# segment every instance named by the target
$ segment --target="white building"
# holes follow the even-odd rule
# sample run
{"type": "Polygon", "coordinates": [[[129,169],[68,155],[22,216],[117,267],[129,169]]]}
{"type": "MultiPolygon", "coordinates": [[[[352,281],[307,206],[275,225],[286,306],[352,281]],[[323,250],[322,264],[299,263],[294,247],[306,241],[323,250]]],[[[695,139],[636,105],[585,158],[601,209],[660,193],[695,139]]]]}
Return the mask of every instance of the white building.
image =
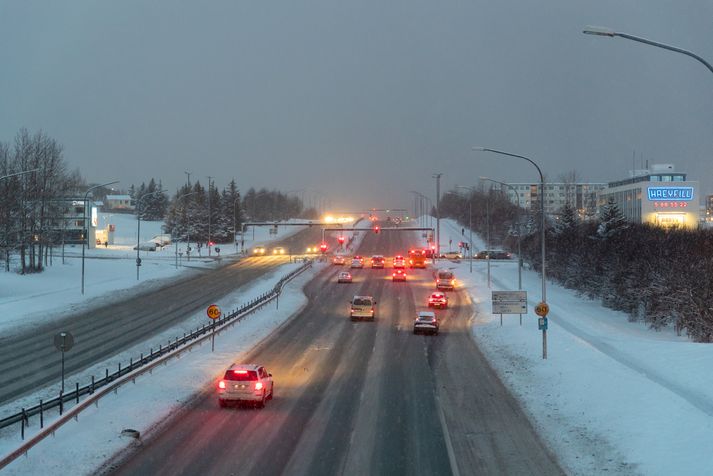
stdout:
{"type": "Polygon", "coordinates": [[[107,195],[105,201],[105,208],[108,210],[134,210],[135,207],[131,198],[129,195],[107,195]]]}
{"type": "Polygon", "coordinates": [[[607,188],[599,193],[599,208],[604,207],[611,198],[627,220],[633,223],[648,223],[663,227],[678,226],[688,228],[695,228],[699,226],[700,210],[698,192],[699,186],[697,181],[688,181],[685,173],[675,173],[673,164],[653,164],[650,169],[631,171],[630,178],[609,183],[607,188]]]}
{"type": "MultiPolygon", "coordinates": [[[[597,210],[597,193],[606,188],[606,183],[545,183],[544,204],[545,214],[551,216],[557,216],[567,203],[578,212],[581,219],[595,218],[597,210]]],[[[500,186],[512,203],[517,205],[519,200],[520,207],[536,212],[539,211],[540,203],[539,191],[540,187],[539,183],[512,183],[507,187],[500,186]]]]}

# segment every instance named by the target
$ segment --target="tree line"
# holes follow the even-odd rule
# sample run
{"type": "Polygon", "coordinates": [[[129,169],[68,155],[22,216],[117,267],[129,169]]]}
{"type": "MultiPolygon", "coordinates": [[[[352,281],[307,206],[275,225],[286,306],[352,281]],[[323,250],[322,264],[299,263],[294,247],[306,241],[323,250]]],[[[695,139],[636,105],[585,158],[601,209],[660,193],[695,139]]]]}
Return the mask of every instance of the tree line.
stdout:
{"type": "MultiPolygon", "coordinates": [[[[588,298],[600,300],[604,306],[626,313],[631,321],[641,321],[656,330],[671,326],[680,334],[685,332],[693,341],[711,343],[713,337],[713,231],[705,229],[662,228],[648,224],[634,224],[626,222],[616,204],[610,202],[603,207],[597,219],[581,221],[573,208],[565,205],[556,219],[546,219],[547,278],[588,298]]],[[[471,200],[473,229],[482,236],[486,235],[485,209],[490,206],[491,241],[513,251],[516,247],[518,227],[522,230],[521,243],[523,260],[536,270],[541,271],[539,214],[519,210],[504,197],[478,191],[464,197],[454,192],[445,194],[442,200],[441,215],[453,218],[467,227],[469,204],[471,200]]]]}

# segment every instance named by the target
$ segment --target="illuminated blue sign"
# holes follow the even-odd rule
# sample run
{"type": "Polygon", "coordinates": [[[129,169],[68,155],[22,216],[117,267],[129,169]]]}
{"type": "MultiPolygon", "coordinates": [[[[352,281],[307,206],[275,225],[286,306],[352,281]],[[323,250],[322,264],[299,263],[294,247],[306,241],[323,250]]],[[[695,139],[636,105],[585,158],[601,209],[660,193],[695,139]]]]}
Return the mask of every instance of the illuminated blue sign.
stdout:
{"type": "Polygon", "coordinates": [[[648,187],[648,199],[651,201],[693,201],[693,187],[648,187]]]}

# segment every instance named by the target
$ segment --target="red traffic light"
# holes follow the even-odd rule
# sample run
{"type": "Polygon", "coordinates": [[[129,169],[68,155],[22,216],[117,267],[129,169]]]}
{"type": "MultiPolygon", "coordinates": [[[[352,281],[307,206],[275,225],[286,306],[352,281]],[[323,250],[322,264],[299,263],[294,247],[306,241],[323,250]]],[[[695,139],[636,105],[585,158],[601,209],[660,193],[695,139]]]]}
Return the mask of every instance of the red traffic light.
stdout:
{"type": "Polygon", "coordinates": [[[326,252],[327,250],[327,245],[326,243],[322,243],[320,246],[320,250],[323,252],[326,252]]]}
{"type": "Polygon", "coordinates": [[[343,244],[345,241],[345,237],[343,236],[339,236],[338,239],[339,244],[343,244]]]}
{"type": "Polygon", "coordinates": [[[379,233],[380,229],[379,225],[374,227],[374,231],[377,235],[379,233]]]}

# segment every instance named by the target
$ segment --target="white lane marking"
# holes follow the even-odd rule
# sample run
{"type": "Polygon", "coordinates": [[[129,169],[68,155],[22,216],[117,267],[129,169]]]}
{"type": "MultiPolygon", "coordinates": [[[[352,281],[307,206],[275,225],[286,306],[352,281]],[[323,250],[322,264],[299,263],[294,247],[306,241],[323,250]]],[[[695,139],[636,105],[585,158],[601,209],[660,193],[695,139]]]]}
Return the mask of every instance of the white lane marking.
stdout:
{"type": "Polygon", "coordinates": [[[436,394],[437,407],[439,420],[441,425],[445,443],[451,468],[451,474],[454,476],[460,476],[460,475],[450,435],[446,422],[445,416],[442,409],[440,397],[436,394]]]}

